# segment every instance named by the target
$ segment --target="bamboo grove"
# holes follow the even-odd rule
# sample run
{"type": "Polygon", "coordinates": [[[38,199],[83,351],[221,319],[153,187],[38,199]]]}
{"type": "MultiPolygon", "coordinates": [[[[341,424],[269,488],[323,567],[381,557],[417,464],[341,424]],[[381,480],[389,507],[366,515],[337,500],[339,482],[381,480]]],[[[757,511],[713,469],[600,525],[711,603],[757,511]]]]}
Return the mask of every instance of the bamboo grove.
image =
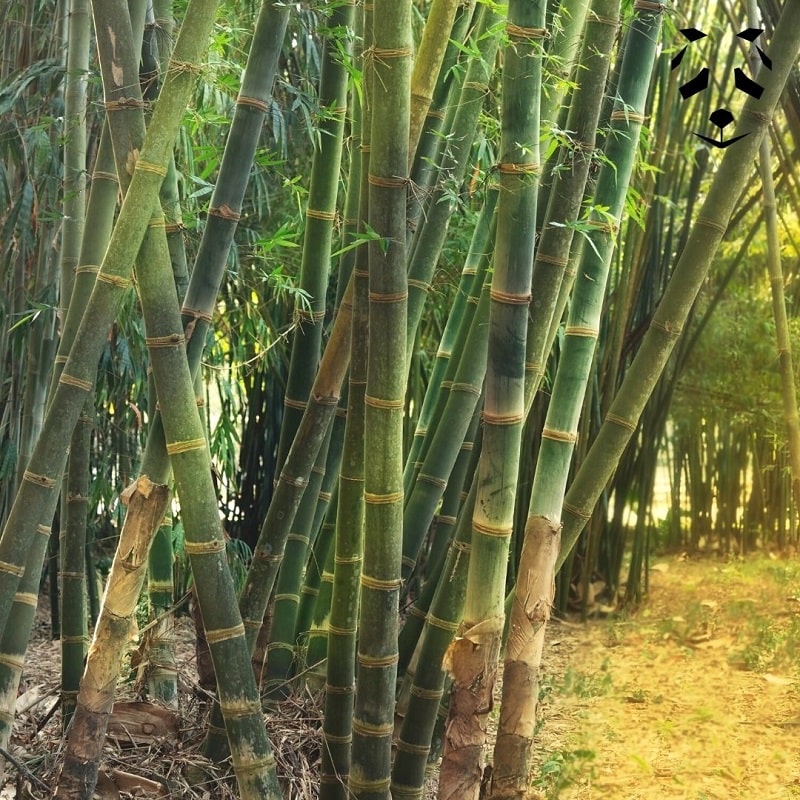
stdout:
{"type": "MultiPolygon", "coordinates": [[[[800,445],[792,347],[798,338],[800,83],[800,5],[776,1],[663,4],[646,0],[313,0],[307,3],[140,0],[5,0],[0,69],[0,745],[9,754],[17,696],[40,594],[49,592],[51,635],[60,640],[64,750],[51,790],[61,799],[93,796],[114,699],[128,692],[133,648],[146,695],[170,707],[180,702],[174,621],[192,594],[199,684],[213,691],[202,750],[214,763],[229,760],[241,798],[278,798],[288,794],[263,717],[279,715],[286,696],[312,693],[321,706],[319,795],[324,799],[422,798],[429,764],[439,762],[439,797],[524,797],[531,784],[544,634],[551,613],[639,603],[647,590],[647,562],[656,548],[736,550],[798,545],[800,445]],[[697,74],[706,74],[707,91],[683,91],[697,74]],[[486,733],[496,698],[500,704],[497,736],[486,733]]],[[[0,776],[20,765],[0,758],[0,776]]]]}

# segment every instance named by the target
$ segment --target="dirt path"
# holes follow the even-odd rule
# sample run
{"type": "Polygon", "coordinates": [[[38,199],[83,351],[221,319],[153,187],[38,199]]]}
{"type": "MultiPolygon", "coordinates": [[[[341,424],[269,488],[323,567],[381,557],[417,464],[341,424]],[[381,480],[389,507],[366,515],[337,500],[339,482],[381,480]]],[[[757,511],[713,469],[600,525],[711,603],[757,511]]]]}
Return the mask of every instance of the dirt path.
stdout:
{"type": "Polygon", "coordinates": [[[544,688],[543,725],[540,736],[538,789],[542,798],[686,799],[741,798],[764,800],[800,798],[800,562],[763,558],[729,563],[671,559],[655,564],[651,573],[649,601],[643,610],[627,619],[596,621],[584,626],[554,623],[544,688]]]}

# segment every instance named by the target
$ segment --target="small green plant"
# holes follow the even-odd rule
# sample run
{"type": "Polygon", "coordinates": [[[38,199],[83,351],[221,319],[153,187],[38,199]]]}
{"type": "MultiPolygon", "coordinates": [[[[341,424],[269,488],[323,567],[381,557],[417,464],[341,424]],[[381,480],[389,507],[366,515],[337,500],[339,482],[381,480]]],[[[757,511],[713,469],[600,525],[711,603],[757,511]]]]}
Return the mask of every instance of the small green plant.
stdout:
{"type": "Polygon", "coordinates": [[[580,748],[573,750],[561,750],[548,754],[540,767],[538,776],[533,781],[534,787],[544,792],[548,800],[557,800],[562,790],[575,783],[579,778],[587,773],[590,779],[593,775],[594,771],[591,765],[597,755],[593,750],[580,748]]]}
{"type": "Polygon", "coordinates": [[[582,698],[598,697],[607,694],[612,686],[612,679],[604,662],[599,673],[589,674],[575,671],[571,668],[567,669],[564,675],[563,682],[559,688],[560,693],[565,695],[572,694],[582,698]]]}

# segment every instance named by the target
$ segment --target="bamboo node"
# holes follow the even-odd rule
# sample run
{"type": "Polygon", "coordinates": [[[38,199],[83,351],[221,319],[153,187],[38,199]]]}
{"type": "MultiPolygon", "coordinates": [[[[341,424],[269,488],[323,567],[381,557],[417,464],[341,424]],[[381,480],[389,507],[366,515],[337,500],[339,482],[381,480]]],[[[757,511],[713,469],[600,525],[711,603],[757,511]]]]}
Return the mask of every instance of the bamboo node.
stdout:
{"type": "Polygon", "coordinates": [[[284,397],[284,406],[290,408],[298,410],[305,411],[307,405],[306,401],[292,399],[288,395],[284,397]]]}
{"type": "Polygon", "coordinates": [[[652,0],[637,0],[634,4],[634,10],[649,10],[659,12],[664,11],[666,7],[664,4],[657,2],[652,2],[652,0]]]}
{"type": "Polygon", "coordinates": [[[264,113],[266,113],[269,109],[269,103],[258,98],[245,96],[240,94],[237,99],[237,105],[240,105],[253,108],[264,113]]]}
{"type": "Polygon", "coordinates": [[[365,393],[364,400],[366,405],[374,408],[388,410],[404,408],[404,399],[398,399],[400,400],[378,398],[365,393]]]}
{"type": "Polygon", "coordinates": [[[89,381],[83,380],[63,372],[62,373],[58,382],[89,392],[93,389],[93,384],[89,381]]]}
{"type": "Polygon", "coordinates": [[[489,294],[491,299],[498,302],[509,305],[529,305],[531,298],[531,293],[522,294],[510,293],[495,289],[491,289],[489,294]]]}
{"type": "Polygon", "coordinates": [[[369,58],[379,61],[383,59],[410,57],[414,54],[411,48],[381,48],[373,46],[364,51],[363,57],[365,61],[369,58]]]}
{"type": "Polygon", "coordinates": [[[332,500],[332,492],[326,491],[320,491],[318,494],[318,499],[323,502],[328,503],[332,500]]]}
{"type": "Polygon", "coordinates": [[[601,16],[595,12],[590,10],[592,17],[589,21],[612,26],[617,27],[619,23],[619,18],[610,18],[601,16]]]}
{"type": "Polygon", "coordinates": [[[54,363],[57,365],[62,365],[66,364],[68,360],[68,356],[64,355],[57,355],[54,359],[54,363]]]}
{"type": "Polygon", "coordinates": [[[611,121],[622,121],[643,124],[647,119],[647,115],[642,115],[626,109],[617,109],[612,112],[610,116],[611,121]]]}
{"type": "Polygon", "coordinates": [[[577,518],[587,521],[591,518],[591,511],[587,512],[581,510],[577,507],[566,502],[566,501],[562,503],[562,512],[566,512],[577,518]]]}
{"type": "Polygon", "coordinates": [[[473,530],[489,536],[500,537],[510,537],[512,532],[512,526],[497,526],[481,523],[473,520],[472,525],[473,530]]]}
{"type": "Polygon", "coordinates": [[[565,329],[565,335],[596,339],[598,336],[599,331],[595,328],[583,326],[567,326],[565,329]]]}
{"type": "Polygon", "coordinates": [[[179,75],[187,73],[196,76],[202,75],[202,69],[199,65],[186,61],[181,61],[171,58],[167,70],[167,74],[179,75]]]}
{"type": "Polygon", "coordinates": [[[299,595],[290,593],[279,593],[274,596],[275,603],[279,601],[288,602],[299,603],[299,595]]]}
{"type": "Polygon", "coordinates": [[[370,303],[402,303],[408,299],[408,292],[395,292],[390,294],[386,294],[383,292],[369,292],[369,299],[370,303]]]}
{"type": "Polygon", "coordinates": [[[148,582],[148,589],[151,591],[172,591],[174,587],[173,580],[160,580],[150,579],[148,582]]]}
{"type": "MultiPolygon", "coordinates": [[[[336,744],[348,744],[352,742],[352,734],[342,735],[334,735],[324,731],[324,738],[327,743],[336,744]]],[[[326,685],[326,693],[330,693],[331,687],[326,685]]],[[[340,779],[338,775],[334,777],[337,783],[340,779]]],[[[351,689],[350,693],[352,693],[351,689]]]]}
{"type": "Polygon", "coordinates": [[[651,327],[661,330],[669,336],[676,337],[680,336],[683,327],[668,321],[664,321],[653,319],[651,322],[651,327]]]}
{"type": "Polygon", "coordinates": [[[549,38],[548,32],[545,28],[527,27],[519,26],[507,21],[506,26],[506,32],[508,36],[523,39],[534,39],[549,38]]]}
{"type": "MultiPolygon", "coordinates": [[[[262,773],[266,770],[270,769],[274,769],[276,762],[274,755],[271,753],[260,759],[253,760],[248,756],[247,761],[243,762],[237,757],[236,753],[232,749],[232,760],[234,764],[234,768],[237,775],[249,773],[262,773]]],[[[260,713],[260,708],[258,711],[254,710],[252,714],[260,713]]]]}
{"type": "Polygon", "coordinates": [[[100,179],[108,180],[114,183],[118,183],[116,174],[100,170],[95,170],[92,176],[92,181],[100,179]]]}
{"type": "Polygon", "coordinates": [[[447,480],[434,476],[423,473],[419,473],[417,477],[417,481],[423,481],[443,490],[447,487],[447,480]]]}
{"type": "Polygon", "coordinates": [[[538,252],[536,256],[536,261],[542,263],[549,264],[560,267],[565,267],[568,263],[567,259],[562,258],[544,253],[538,252]]]}
{"type": "Polygon", "coordinates": [[[200,309],[193,309],[186,306],[181,307],[181,315],[192,318],[194,320],[202,320],[209,323],[212,323],[212,314],[200,309]]]}
{"type": "Polygon", "coordinates": [[[578,437],[576,433],[549,428],[544,428],[541,434],[542,438],[546,438],[555,441],[571,444],[576,444],[578,437]]]}
{"type": "Polygon", "coordinates": [[[361,563],[363,559],[359,554],[355,556],[335,556],[334,560],[335,564],[346,565],[351,564],[357,564],[361,563]]]}
{"type": "Polygon", "coordinates": [[[103,104],[104,109],[108,112],[122,111],[132,109],[142,109],[146,107],[146,103],[142,99],[134,97],[121,97],[114,100],[105,101],[103,104]]]}
{"type": "Polygon", "coordinates": [[[511,175],[535,175],[539,173],[540,165],[537,163],[500,162],[497,166],[497,171],[502,174],[511,175]]]}
{"type": "Polygon", "coordinates": [[[63,571],[59,570],[58,573],[59,577],[72,579],[77,580],[82,580],[85,576],[85,572],[69,571],[63,571]]]}
{"type": "Polygon", "coordinates": [[[398,578],[396,579],[380,579],[361,573],[360,580],[362,587],[378,591],[384,591],[389,592],[399,590],[402,585],[402,580],[398,578]]]}
{"type": "Polygon", "coordinates": [[[437,520],[439,524],[449,525],[453,525],[457,522],[457,518],[454,516],[441,514],[437,516],[437,520]]]}
{"type": "Polygon", "coordinates": [[[301,476],[292,477],[282,472],[279,478],[279,481],[290,486],[297,488],[305,488],[308,484],[308,478],[301,476]]]}
{"type": "Polygon", "coordinates": [[[180,233],[187,229],[182,221],[175,221],[177,222],[166,223],[164,226],[165,232],[168,234],[180,233]]]}
{"type": "Polygon", "coordinates": [[[367,492],[364,492],[364,497],[365,503],[372,505],[388,505],[393,503],[402,502],[404,495],[403,491],[398,492],[383,494],[367,492]]]}
{"type": "Polygon", "coordinates": [[[162,216],[158,216],[150,219],[147,225],[148,229],[162,229],[166,230],[166,219],[162,216]]]}
{"type": "Polygon", "coordinates": [[[131,280],[122,276],[114,275],[100,270],[96,278],[97,281],[107,283],[118,288],[127,289],[131,284],[131,280]]]}
{"type": "MultiPolygon", "coordinates": [[[[429,752],[431,748],[427,745],[417,745],[407,742],[401,738],[396,745],[398,750],[421,756],[426,756],[429,752]]],[[[397,796],[396,783],[393,789],[393,796],[397,796]]],[[[407,788],[412,789],[412,786],[407,788]]],[[[414,694],[413,689],[412,690],[412,694],[414,694]]]]}
{"type": "Polygon", "coordinates": [[[415,559],[412,558],[404,554],[401,559],[401,564],[411,570],[415,567],[416,563],[415,559]]]}
{"type": "Polygon", "coordinates": [[[25,470],[23,474],[23,480],[24,480],[37,485],[43,488],[50,489],[54,488],[55,484],[55,480],[45,475],[35,473],[25,470]]]}
{"type": "Polygon", "coordinates": [[[24,565],[22,566],[17,565],[4,561],[0,561],[0,572],[4,572],[20,578],[24,575],[25,569],[24,565]]]}
{"type": "Polygon", "coordinates": [[[225,719],[239,718],[257,714],[260,716],[262,711],[258,702],[251,702],[246,700],[227,702],[220,700],[219,705],[225,719]]]}
{"type": "Polygon", "coordinates": [[[444,112],[440,110],[432,108],[428,110],[427,116],[430,118],[437,119],[443,121],[447,118],[444,112]]]}
{"type": "Polygon", "coordinates": [[[36,593],[22,592],[17,592],[14,596],[14,602],[17,602],[36,608],[38,601],[38,596],[36,593]]]}
{"type": "MultiPolygon", "coordinates": [[[[0,664],[4,664],[16,670],[22,670],[24,666],[24,657],[16,657],[10,654],[2,653],[0,656],[0,664]]],[[[13,720],[13,715],[9,715],[9,718],[13,720]]],[[[4,714],[1,718],[7,718],[4,714]]]]}
{"type": "Polygon", "coordinates": [[[295,541],[300,543],[304,545],[308,545],[309,541],[309,537],[302,534],[296,533],[289,533],[286,538],[287,542],[290,541],[295,541]]]}
{"type": "MultiPolygon", "coordinates": [[[[390,784],[390,779],[365,780],[351,773],[348,777],[349,786],[351,790],[356,789],[356,797],[361,793],[365,794],[369,793],[382,794],[388,791],[390,784]]],[[[387,732],[384,726],[378,726],[367,723],[358,719],[353,719],[353,731],[361,734],[367,737],[391,735],[393,726],[389,726],[390,730],[387,732]]]]}
{"type": "Polygon", "coordinates": [[[460,383],[452,383],[450,390],[453,392],[462,392],[472,394],[479,398],[481,394],[481,388],[473,384],[458,382],[460,383]]]}
{"type": "Polygon", "coordinates": [[[220,537],[198,542],[184,541],[184,547],[188,555],[203,555],[219,553],[224,551],[226,546],[224,539],[220,537]]]}
{"type": "Polygon", "coordinates": [[[375,175],[370,173],[368,176],[368,181],[370,185],[383,188],[403,188],[410,183],[408,178],[393,176],[384,177],[375,175]]]}
{"type": "Polygon", "coordinates": [[[83,644],[88,641],[88,637],[80,635],[66,636],[68,635],[61,635],[61,642],[64,644],[83,644]]]}
{"type": "Polygon", "coordinates": [[[329,634],[332,634],[344,637],[354,636],[357,632],[357,627],[345,628],[329,624],[328,629],[329,634]]]}
{"type": "Polygon", "coordinates": [[[167,443],[166,448],[167,454],[171,456],[195,450],[203,449],[208,445],[204,436],[196,439],[167,443]]]}
{"type": "Polygon", "coordinates": [[[144,161],[141,158],[136,161],[135,169],[154,174],[163,178],[167,173],[167,168],[162,165],[144,161]]]}
{"type": "Polygon", "coordinates": [[[608,413],[605,418],[605,421],[612,423],[631,431],[634,433],[637,427],[637,423],[614,414],[608,413]]]}
{"type": "Polygon", "coordinates": [[[46,536],[44,537],[49,537],[51,534],[51,527],[46,525],[41,524],[36,526],[36,533],[46,536]]]}
{"type": "Polygon", "coordinates": [[[299,320],[309,322],[316,324],[322,322],[325,317],[325,313],[324,309],[320,311],[310,311],[304,308],[296,309],[296,316],[299,320]]]}
{"type": "Polygon", "coordinates": [[[245,634],[244,624],[240,623],[236,625],[228,628],[206,631],[206,639],[209,644],[217,643],[239,637],[243,637],[245,634]]]}
{"type": "Polygon", "coordinates": [[[358,657],[359,665],[366,668],[381,669],[389,667],[399,662],[399,656],[397,653],[381,656],[374,656],[367,654],[360,653],[358,657]]]}
{"type": "Polygon", "coordinates": [[[408,286],[418,289],[426,294],[431,288],[431,284],[427,282],[413,278],[409,278],[407,281],[408,286]]]}
{"type": "Polygon", "coordinates": [[[428,624],[443,630],[454,632],[458,629],[458,623],[452,621],[439,618],[429,613],[426,618],[428,624]]]}
{"type": "Polygon", "coordinates": [[[479,92],[484,93],[488,91],[488,84],[481,82],[472,81],[468,81],[463,84],[462,89],[470,89],[479,92]]]}
{"type": "Polygon", "coordinates": [[[711,228],[723,234],[727,231],[727,226],[721,224],[717,221],[713,219],[706,217],[698,217],[696,220],[696,224],[711,228]]]}
{"type": "Polygon", "coordinates": [[[324,221],[334,221],[336,218],[336,212],[306,208],[305,215],[308,217],[324,221]]]}
{"type": "Polygon", "coordinates": [[[145,343],[148,348],[160,348],[180,346],[185,345],[185,338],[183,333],[174,333],[166,336],[156,337],[145,337],[145,343]]]}
{"type": "Polygon", "coordinates": [[[208,214],[212,215],[224,220],[236,223],[240,221],[241,217],[240,212],[223,203],[221,206],[213,206],[208,209],[208,214]]]}
{"type": "MultiPolygon", "coordinates": [[[[355,688],[353,685],[345,686],[334,686],[326,683],[326,693],[337,695],[350,695],[354,693],[355,688]]],[[[337,737],[344,741],[345,737],[337,737]]],[[[328,738],[328,734],[326,733],[326,739],[328,738]]]]}
{"type": "Polygon", "coordinates": [[[424,620],[426,616],[425,612],[423,611],[415,605],[412,605],[408,610],[408,615],[424,620]]]}
{"type": "Polygon", "coordinates": [[[514,425],[522,422],[524,418],[524,414],[522,413],[504,415],[484,410],[483,415],[484,422],[494,425],[502,426],[509,425],[514,425]]]}
{"type": "Polygon", "coordinates": [[[75,275],[84,274],[90,274],[97,275],[100,271],[100,266],[96,265],[82,265],[77,267],[74,271],[75,275]]]}

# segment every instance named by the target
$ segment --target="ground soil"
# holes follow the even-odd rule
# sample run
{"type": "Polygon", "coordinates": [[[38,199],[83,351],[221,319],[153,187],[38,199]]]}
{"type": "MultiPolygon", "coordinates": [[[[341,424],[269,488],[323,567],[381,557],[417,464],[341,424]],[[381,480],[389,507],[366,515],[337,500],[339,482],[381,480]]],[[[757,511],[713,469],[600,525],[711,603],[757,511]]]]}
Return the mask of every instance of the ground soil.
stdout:
{"type": "Polygon", "coordinates": [[[542,723],[536,757],[539,765],[536,781],[541,797],[575,798],[664,799],[757,798],[761,800],[800,798],[800,561],[770,557],[725,561],[667,557],[652,566],[647,604],[629,616],[611,616],[581,626],[568,621],[553,624],[544,682],[542,723]]]}
{"type": "MultiPolygon", "coordinates": [[[[752,798],[756,800],[800,799],[800,560],[761,556],[743,561],[665,557],[651,566],[647,601],[640,609],[623,614],[601,609],[586,624],[574,619],[552,621],[541,690],[542,701],[531,798],[577,800],[752,798]]],[[[129,748],[110,740],[106,753],[107,772],[115,769],[167,782],[171,796],[189,800],[227,800],[236,796],[231,780],[204,764],[198,755],[203,730],[204,706],[193,672],[190,622],[181,621],[181,732],[178,742],[129,748]],[[194,766],[194,778],[185,775],[194,766]]],[[[32,774],[22,776],[9,764],[0,798],[44,798],[54,783],[63,746],[57,712],[46,718],[55,700],[58,681],[58,644],[50,642],[43,614],[29,652],[23,685],[26,710],[18,716],[12,751],[32,774]]],[[[315,800],[318,751],[319,707],[310,696],[290,699],[269,725],[288,797],[315,800]]],[[[120,793],[105,783],[104,799],[154,795],[120,793]]]]}

